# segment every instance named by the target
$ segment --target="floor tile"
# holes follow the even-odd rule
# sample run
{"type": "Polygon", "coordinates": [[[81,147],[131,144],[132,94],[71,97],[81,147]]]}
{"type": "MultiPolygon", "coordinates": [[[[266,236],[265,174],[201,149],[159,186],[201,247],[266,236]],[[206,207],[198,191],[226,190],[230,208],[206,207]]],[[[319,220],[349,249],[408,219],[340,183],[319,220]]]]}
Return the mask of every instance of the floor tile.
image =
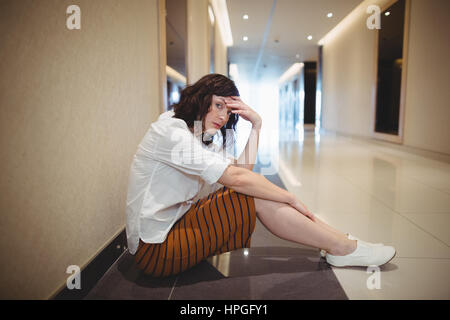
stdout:
{"type": "Polygon", "coordinates": [[[356,213],[370,210],[370,203],[373,201],[371,195],[363,191],[341,178],[331,177],[324,179],[318,177],[315,183],[311,185],[305,184],[300,188],[296,190],[291,190],[312,212],[331,211],[337,210],[356,213]]]}
{"type": "Polygon", "coordinates": [[[378,290],[376,284],[376,273],[372,273],[366,268],[338,268],[332,267],[335,273],[349,298],[350,299],[372,299],[376,300],[385,299],[389,300],[412,299],[450,299],[450,277],[448,272],[450,269],[450,259],[425,259],[403,258],[396,258],[385,267],[381,266],[379,274],[380,285],[378,290]]]}
{"type": "Polygon", "coordinates": [[[404,175],[416,180],[426,185],[437,189],[450,195],[450,164],[444,164],[440,163],[438,164],[434,163],[419,164],[413,163],[405,165],[402,169],[402,172],[404,175]]]}
{"type": "MultiPolygon", "coordinates": [[[[368,290],[367,279],[371,276],[365,268],[332,268],[350,299],[449,299],[450,278],[447,274],[450,266],[449,226],[450,200],[450,164],[441,162],[405,152],[388,147],[326,133],[319,136],[305,134],[304,142],[286,142],[280,146],[280,157],[284,163],[302,184],[301,188],[289,189],[317,215],[332,226],[344,232],[348,232],[364,240],[392,245],[397,249],[397,256],[389,263],[381,268],[382,289],[368,290]]],[[[270,239],[269,235],[263,234],[257,241],[270,239]]]]}
{"type": "Polygon", "coordinates": [[[343,299],[347,298],[335,277],[329,265],[319,258],[315,250],[281,247],[261,248],[256,247],[252,248],[236,250],[232,252],[208,259],[208,263],[215,266],[215,275],[213,268],[205,273],[206,265],[186,271],[179,277],[170,299],[182,299],[207,300],[211,299],[224,300],[238,300],[243,299],[247,300],[260,299],[264,300],[317,299],[343,299]]]}
{"type": "Polygon", "coordinates": [[[155,300],[167,300],[176,281],[176,277],[161,278],[161,279],[149,277],[143,274],[137,268],[134,261],[134,257],[127,250],[113,265],[108,271],[100,280],[87,296],[84,300],[146,300],[150,299],[155,300]]]}
{"type": "Polygon", "coordinates": [[[425,214],[403,214],[403,216],[422,228],[434,236],[438,239],[444,242],[450,247],[450,215],[446,214],[435,214],[427,213],[425,214]]]}
{"type": "Polygon", "coordinates": [[[366,176],[360,175],[345,176],[345,178],[353,184],[359,187],[375,197],[396,211],[404,213],[446,213],[450,214],[450,194],[428,186],[415,180],[399,175],[393,175],[389,177],[366,176]]]}
{"type": "Polygon", "coordinates": [[[372,207],[372,211],[368,213],[361,212],[358,214],[339,211],[329,211],[321,212],[318,216],[333,227],[345,233],[349,233],[363,240],[376,243],[380,242],[386,245],[391,245],[395,247],[397,251],[397,257],[436,258],[450,258],[450,247],[406,218],[381,205],[372,207]]]}

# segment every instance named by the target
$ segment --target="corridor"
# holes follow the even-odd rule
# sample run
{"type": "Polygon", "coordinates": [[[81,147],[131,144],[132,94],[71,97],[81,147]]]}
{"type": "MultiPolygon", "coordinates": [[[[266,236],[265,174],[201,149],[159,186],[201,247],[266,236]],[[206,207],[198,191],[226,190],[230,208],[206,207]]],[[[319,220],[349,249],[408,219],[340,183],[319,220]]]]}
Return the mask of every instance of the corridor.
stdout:
{"type": "Polygon", "coordinates": [[[0,231],[0,300],[152,300],[156,306],[159,300],[450,300],[450,91],[448,85],[450,44],[448,40],[450,0],[52,0],[0,0],[0,231]],[[138,252],[143,265],[175,275],[162,279],[145,276],[133,259],[138,252]],[[294,213],[306,213],[299,201],[328,225],[344,233],[339,235],[294,213]],[[179,161],[178,147],[198,161],[198,151],[219,163],[179,161]],[[256,198],[258,206],[234,207],[231,192],[243,199],[256,198]],[[210,194],[228,192],[230,201],[211,208],[210,194]],[[203,203],[209,203],[210,225],[205,218],[194,227],[203,203]],[[184,223],[185,237],[174,235],[174,225],[184,223]],[[191,142],[171,145],[176,132],[191,142]],[[153,250],[138,251],[138,242],[144,238],[153,250]],[[323,257],[317,245],[337,254],[323,257]],[[277,237],[266,228],[268,224],[286,238],[277,237]],[[227,160],[213,153],[226,150],[227,160]],[[256,222],[249,249],[245,247],[256,222]],[[333,264],[333,258],[346,263],[333,264]],[[360,240],[347,239],[345,233],[360,240]]]}

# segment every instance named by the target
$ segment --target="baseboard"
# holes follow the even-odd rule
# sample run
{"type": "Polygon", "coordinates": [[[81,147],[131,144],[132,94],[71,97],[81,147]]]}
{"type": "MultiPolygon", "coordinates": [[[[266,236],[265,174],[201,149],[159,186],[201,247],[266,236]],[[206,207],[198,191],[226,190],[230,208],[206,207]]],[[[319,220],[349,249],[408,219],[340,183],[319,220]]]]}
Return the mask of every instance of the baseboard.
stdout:
{"type": "Polygon", "coordinates": [[[103,276],[106,272],[127,248],[127,241],[125,229],[124,227],[109,243],[107,243],[103,249],[81,269],[81,289],[68,289],[65,284],[54,294],[48,299],[52,300],[80,300],[84,298],[103,276]]]}

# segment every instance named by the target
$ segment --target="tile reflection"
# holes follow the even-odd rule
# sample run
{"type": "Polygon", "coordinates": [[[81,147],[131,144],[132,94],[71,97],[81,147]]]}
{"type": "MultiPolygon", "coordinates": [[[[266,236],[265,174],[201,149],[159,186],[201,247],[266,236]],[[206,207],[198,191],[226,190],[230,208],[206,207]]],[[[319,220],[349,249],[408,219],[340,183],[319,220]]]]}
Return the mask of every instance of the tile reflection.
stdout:
{"type": "Polygon", "coordinates": [[[223,254],[214,256],[209,259],[209,263],[213,266],[226,277],[230,276],[229,275],[230,259],[230,252],[228,252],[223,254]]]}
{"type": "Polygon", "coordinates": [[[263,275],[272,273],[297,272],[311,272],[323,270],[328,270],[331,268],[322,260],[317,260],[317,250],[313,249],[309,249],[286,247],[255,247],[253,248],[237,250],[208,258],[207,261],[226,277],[249,276],[263,275]]]}
{"type": "Polygon", "coordinates": [[[205,265],[195,267],[181,274],[170,299],[218,299],[222,300],[259,299],[282,300],[293,299],[348,299],[330,267],[323,259],[319,259],[317,250],[286,247],[252,247],[254,248],[236,250],[228,253],[209,258],[206,263],[216,270],[218,274],[228,274],[223,278],[215,276],[211,278],[212,272],[204,272],[205,265]]]}

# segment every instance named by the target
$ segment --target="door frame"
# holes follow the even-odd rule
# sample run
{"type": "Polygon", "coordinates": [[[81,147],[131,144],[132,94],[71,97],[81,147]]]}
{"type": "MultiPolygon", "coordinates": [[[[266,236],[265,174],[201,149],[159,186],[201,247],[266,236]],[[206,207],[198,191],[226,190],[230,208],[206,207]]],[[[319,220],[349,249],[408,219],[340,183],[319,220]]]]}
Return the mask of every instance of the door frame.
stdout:
{"type": "Polygon", "coordinates": [[[159,106],[160,110],[160,113],[166,112],[168,107],[167,94],[167,78],[166,67],[167,61],[166,38],[166,0],[158,0],[158,29],[159,51],[159,88],[160,102],[159,106]]]}
{"type": "MultiPolygon", "coordinates": [[[[405,0],[404,32],[402,56],[402,68],[400,96],[399,111],[399,122],[398,135],[387,134],[385,133],[376,132],[376,116],[377,94],[378,60],[379,30],[376,30],[375,40],[374,69],[373,83],[372,108],[372,113],[373,117],[372,124],[373,124],[372,131],[372,136],[376,139],[387,141],[400,144],[403,144],[404,134],[404,121],[405,115],[406,93],[406,88],[408,57],[410,11],[411,1],[409,0],[405,0]]],[[[392,0],[381,6],[381,12],[382,12],[397,2],[399,0],[392,0]]]]}

